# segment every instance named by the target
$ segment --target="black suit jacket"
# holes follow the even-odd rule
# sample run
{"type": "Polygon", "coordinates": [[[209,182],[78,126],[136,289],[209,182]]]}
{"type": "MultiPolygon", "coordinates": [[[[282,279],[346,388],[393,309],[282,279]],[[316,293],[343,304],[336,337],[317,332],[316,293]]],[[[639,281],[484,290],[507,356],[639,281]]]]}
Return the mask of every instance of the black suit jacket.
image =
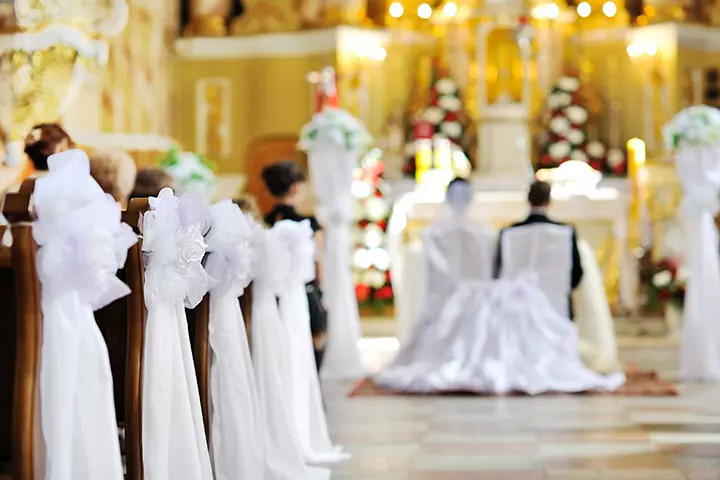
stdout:
{"type": "MultiPolygon", "coordinates": [[[[500,275],[502,266],[502,235],[504,231],[510,228],[537,223],[547,223],[559,225],[565,225],[551,220],[544,214],[538,213],[531,213],[526,220],[516,223],[511,226],[501,230],[498,237],[496,254],[495,257],[494,274],[497,279],[500,275]]],[[[575,289],[579,284],[582,278],[583,274],[579,251],[577,244],[577,236],[575,228],[573,226],[571,239],[572,253],[571,289],[575,289]]],[[[571,294],[568,299],[569,303],[569,311],[571,320],[574,316],[571,294]]]]}

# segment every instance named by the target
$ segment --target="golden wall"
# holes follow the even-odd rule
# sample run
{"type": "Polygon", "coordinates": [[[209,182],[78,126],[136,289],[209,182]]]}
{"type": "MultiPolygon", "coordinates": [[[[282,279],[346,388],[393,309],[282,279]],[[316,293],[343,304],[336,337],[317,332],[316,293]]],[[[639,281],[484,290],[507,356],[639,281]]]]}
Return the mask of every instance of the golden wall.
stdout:
{"type": "MultiPolygon", "coordinates": [[[[175,69],[175,88],[177,97],[173,135],[183,146],[204,154],[215,161],[221,173],[243,173],[248,172],[246,154],[250,144],[263,137],[297,135],[314,112],[313,89],[306,77],[310,73],[331,65],[337,69],[341,105],[366,122],[372,133],[378,138],[382,136],[385,123],[395,108],[406,106],[413,85],[415,63],[424,50],[415,42],[402,40],[385,42],[386,57],[380,61],[362,57],[338,40],[342,36],[331,30],[326,30],[328,42],[321,42],[303,53],[301,47],[288,49],[287,43],[307,41],[307,33],[287,34],[281,37],[259,35],[252,38],[235,38],[201,39],[192,45],[202,45],[202,53],[183,54],[183,39],[178,44],[179,57],[175,69]],[[260,53],[251,49],[266,40],[276,46],[280,37],[287,53],[280,53],[273,46],[270,53],[260,53]],[[227,55],[219,54],[218,50],[228,51],[227,55]]],[[[364,32],[360,29],[351,29],[355,39],[364,32]]],[[[324,33],[310,33],[322,41],[324,33]]]]}

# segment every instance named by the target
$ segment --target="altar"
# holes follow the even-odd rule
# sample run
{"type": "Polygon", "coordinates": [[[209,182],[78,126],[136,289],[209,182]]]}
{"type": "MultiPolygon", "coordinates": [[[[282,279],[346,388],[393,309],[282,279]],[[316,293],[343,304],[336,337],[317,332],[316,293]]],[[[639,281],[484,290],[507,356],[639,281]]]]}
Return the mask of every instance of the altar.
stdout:
{"type": "MultiPolygon", "coordinates": [[[[610,303],[631,309],[634,305],[633,258],[627,250],[627,223],[628,199],[623,189],[599,186],[580,192],[554,188],[549,216],[555,220],[574,225],[577,229],[579,237],[589,243],[595,253],[604,278],[605,287],[610,303]]],[[[396,199],[388,230],[398,332],[398,336],[402,339],[418,314],[418,295],[422,295],[422,287],[417,281],[423,277],[423,260],[421,254],[420,234],[437,217],[443,200],[443,193],[421,193],[416,191],[400,195],[396,199]]],[[[498,229],[524,219],[529,214],[525,190],[516,189],[500,191],[475,191],[469,211],[470,220],[488,223],[498,229]]]]}

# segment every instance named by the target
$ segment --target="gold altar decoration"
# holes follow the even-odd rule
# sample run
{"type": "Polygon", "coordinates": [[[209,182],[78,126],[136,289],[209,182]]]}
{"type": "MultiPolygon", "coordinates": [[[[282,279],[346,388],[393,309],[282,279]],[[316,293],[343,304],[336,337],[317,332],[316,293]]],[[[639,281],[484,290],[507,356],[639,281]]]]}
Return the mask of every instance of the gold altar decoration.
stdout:
{"type": "MultiPolygon", "coordinates": [[[[269,33],[286,32],[298,30],[303,22],[301,12],[297,10],[295,0],[247,0],[243,3],[245,9],[243,15],[234,20],[231,27],[231,33],[234,35],[248,35],[264,33],[269,33]]],[[[192,0],[198,2],[202,0],[192,0]]]]}
{"type": "Polygon", "coordinates": [[[189,5],[189,13],[190,21],[184,31],[185,35],[194,36],[225,36],[228,32],[227,23],[231,14],[232,8],[232,4],[230,0],[190,0],[189,5]]]}

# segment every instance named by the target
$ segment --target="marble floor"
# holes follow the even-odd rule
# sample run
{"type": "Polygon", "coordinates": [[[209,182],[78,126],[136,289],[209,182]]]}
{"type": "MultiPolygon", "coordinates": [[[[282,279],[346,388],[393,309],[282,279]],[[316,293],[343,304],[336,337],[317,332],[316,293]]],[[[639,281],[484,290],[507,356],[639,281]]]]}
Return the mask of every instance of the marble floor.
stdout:
{"type": "MultiPolygon", "coordinates": [[[[333,468],[333,479],[414,480],[461,480],[559,479],[720,480],[720,385],[683,385],[675,398],[573,396],[525,398],[437,397],[347,397],[348,385],[325,385],[329,424],[334,440],[353,453],[354,458],[333,468]]],[[[621,342],[623,361],[645,368],[654,368],[670,379],[674,376],[678,350],[673,342],[639,340],[621,342]]],[[[363,342],[363,358],[367,368],[377,370],[391,355],[397,343],[389,339],[368,339],[363,342]]]]}

